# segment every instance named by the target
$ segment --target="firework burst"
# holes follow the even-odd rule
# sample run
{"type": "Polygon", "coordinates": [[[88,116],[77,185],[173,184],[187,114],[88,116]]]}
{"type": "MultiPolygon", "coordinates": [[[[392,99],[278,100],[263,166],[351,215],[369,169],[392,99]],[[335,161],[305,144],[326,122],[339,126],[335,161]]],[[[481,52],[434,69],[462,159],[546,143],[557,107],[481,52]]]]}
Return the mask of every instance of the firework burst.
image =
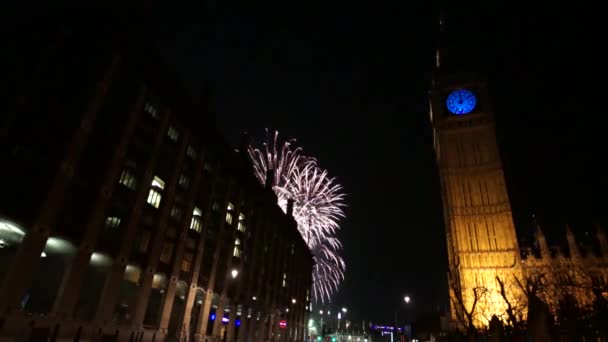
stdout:
{"type": "Polygon", "coordinates": [[[293,215],[298,225],[298,229],[313,254],[316,263],[313,273],[313,280],[312,297],[314,301],[328,301],[344,277],[345,264],[340,254],[342,246],[336,235],[340,228],[339,220],[344,217],[344,195],[341,187],[334,178],[329,177],[328,172],[318,166],[316,159],[303,155],[301,147],[296,147],[294,139],[286,140],[279,149],[278,134],[276,130],[271,138],[267,130],[267,142],[263,144],[262,149],[257,149],[250,146],[248,151],[253,163],[254,173],[260,182],[264,183],[268,169],[274,171],[274,180],[273,189],[278,198],[278,203],[285,212],[288,199],[294,199],[293,215]]]}

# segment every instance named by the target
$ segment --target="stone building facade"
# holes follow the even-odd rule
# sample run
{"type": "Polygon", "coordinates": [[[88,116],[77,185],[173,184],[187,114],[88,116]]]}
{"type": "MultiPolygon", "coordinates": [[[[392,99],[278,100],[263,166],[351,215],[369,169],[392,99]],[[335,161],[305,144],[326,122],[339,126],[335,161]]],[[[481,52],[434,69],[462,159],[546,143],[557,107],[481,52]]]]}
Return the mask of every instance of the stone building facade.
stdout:
{"type": "Polygon", "coordinates": [[[119,341],[156,341],[170,338],[191,341],[292,341],[304,340],[312,276],[313,259],[291,215],[279,209],[272,189],[260,185],[253,175],[244,147],[232,150],[216,132],[208,100],[192,101],[171,72],[162,63],[148,43],[131,39],[124,31],[109,35],[103,30],[48,30],[38,42],[21,51],[6,79],[12,81],[11,93],[0,120],[1,179],[5,181],[0,197],[0,339],[119,341]]]}

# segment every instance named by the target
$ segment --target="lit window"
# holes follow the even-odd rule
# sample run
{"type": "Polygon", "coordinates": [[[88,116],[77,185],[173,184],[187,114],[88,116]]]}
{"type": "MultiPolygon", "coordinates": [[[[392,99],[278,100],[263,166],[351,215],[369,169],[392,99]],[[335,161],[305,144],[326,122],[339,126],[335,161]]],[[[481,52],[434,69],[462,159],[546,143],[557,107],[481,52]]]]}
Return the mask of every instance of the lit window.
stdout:
{"type": "Polygon", "coordinates": [[[240,212],[239,217],[237,229],[239,231],[244,232],[246,231],[245,220],[245,216],[242,212],[241,214],[240,212]]]}
{"type": "Polygon", "coordinates": [[[170,263],[172,255],[173,249],[173,243],[168,242],[164,242],[160,257],[160,261],[167,264],[170,263]]]}
{"type": "Polygon", "coordinates": [[[182,174],[181,176],[180,174],[179,182],[178,180],[179,185],[183,187],[187,187],[189,184],[189,180],[187,176],[182,174]]]}
{"type": "Polygon", "coordinates": [[[233,204],[229,202],[227,206],[226,222],[229,224],[232,224],[233,217],[232,214],[234,210],[234,206],[233,204]]]}
{"type": "Polygon", "coordinates": [[[121,219],[118,217],[107,217],[106,220],[106,227],[112,229],[112,228],[116,228],[120,225],[121,219]]]}
{"type": "Polygon", "coordinates": [[[187,151],[187,156],[191,158],[192,159],[196,159],[197,155],[197,153],[195,149],[191,146],[188,146],[187,151]]]}
{"type": "Polygon", "coordinates": [[[157,108],[153,105],[151,103],[147,102],[144,107],[145,112],[147,113],[152,117],[156,119],[158,119],[158,112],[157,108]]]}
{"type": "Polygon", "coordinates": [[[192,265],[193,258],[193,254],[191,253],[185,253],[182,260],[181,266],[181,270],[184,272],[190,272],[192,265]]]}
{"type": "Polygon", "coordinates": [[[228,224],[232,224],[232,216],[231,212],[227,212],[226,217],[226,221],[228,224]]]}
{"type": "Polygon", "coordinates": [[[200,233],[202,229],[202,212],[199,208],[195,207],[193,211],[193,214],[191,222],[190,229],[200,233]]]}
{"type": "Polygon", "coordinates": [[[235,257],[240,257],[241,255],[241,244],[240,239],[237,238],[235,241],[233,253],[234,258],[235,257]]]}
{"type": "Polygon", "coordinates": [[[165,183],[162,179],[157,176],[155,176],[152,182],[152,186],[160,188],[160,190],[164,190],[165,184],[165,183]]]}
{"type": "Polygon", "coordinates": [[[282,286],[282,287],[286,287],[287,285],[287,274],[285,273],[283,273],[282,286]]]}
{"type": "Polygon", "coordinates": [[[162,196],[162,190],[164,189],[165,183],[159,177],[155,176],[153,181],[152,182],[152,186],[150,189],[149,194],[147,199],[147,203],[148,203],[156,208],[158,208],[160,204],[162,196]]]}
{"type": "Polygon", "coordinates": [[[177,141],[179,137],[179,132],[176,127],[170,125],[167,134],[170,139],[174,141],[177,141]]]}
{"type": "Polygon", "coordinates": [[[119,183],[133,190],[137,189],[136,188],[136,181],[134,173],[130,168],[125,168],[122,172],[121,177],[120,175],[119,183]]]}

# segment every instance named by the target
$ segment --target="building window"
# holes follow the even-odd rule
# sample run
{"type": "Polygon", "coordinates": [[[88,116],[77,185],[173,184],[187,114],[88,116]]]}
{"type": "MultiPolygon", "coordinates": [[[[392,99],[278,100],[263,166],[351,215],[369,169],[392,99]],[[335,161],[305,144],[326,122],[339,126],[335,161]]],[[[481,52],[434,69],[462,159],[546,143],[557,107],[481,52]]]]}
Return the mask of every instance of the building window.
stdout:
{"type": "Polygon", "coordinates": [[[128,168],[124,168],[122,172],[119,181],[119,183],[125,186],[130,189],[135,190],[136,188],[136,180],[133,169],[128,168]]]}
{"type": "Polygon", "coordinates": [[[187,151],[187,156],[194,160],[197,158],[197,153],[193,146],[188,146],[187,151]]]}
{"type": "Polygon", "coordinates": [[[233,204],[229,202],[227,206],[226,222],[230,225],[232,224],[233,217],[234,205],[233,204]]]}
{"type": "Polygon", "coordinates": [[[175,126],[171,125],[170,125],[168,129],[168,130],[167,134],[170,139],[174,141],[177,141],[179,137],[179,132],[177,128],[175,126]]]}
{"type": "Polygon", "coordinates": [[[170,214],[172,218],[179,220],[181,217],[182,212],[181,208],[177,205],[174,205],[172,209],[170,214]]]}
{"type": "Polygon", "coordinates": [[[240,257],[241,255],[241,243],[240,239],[236,238],[234,245],[233,256],[236,257],[240,257]]]}
{"type": "Polygon", "coordinates": [[[237,230],[241,232],[245,232],[246,231],[245,220],[245,215],[242,213],[240,213],[239,216],[238,224],[237,226],[237,230]]]}
{"type": "Polygon", "coordinates": [[[178,184],[183,187],[188,187],[189,183],[189,179],[186,175],[182,174],[179,179],[178,184]]]}
{"type": "Polygon", "coordinates": [[[160,261],[164,263],[169,264],[171,260],[173,249],[173,243],[172,243],[165,241],[163,245],[163,246],[160,257],[160,261]]]}
{"type": "Polygon", "coordinates": [[[184,272],[190,272],[191,268],[192,268],[193,254],[191,253],[185,253],[182,259],[181,266],[181,270],[184,272]]]}
{"type": "Polygon", "coordinates": [[[147,200],[147,204],[148,203],[156,208],[159,208],[160,203],[162,196],[162,191],[164,190],[165,184],[163,180],[157,176],[155,176],[152,182],[152,186],[151,186],[147,200]]]}
{"type": "Polygon", "coordinates": [[[159,118],[158,112],[157,108],[153,105],[151,103],[147,102],[144,107],[144,111],[149,114],[152,118],[157,119],[159,118]]]}
{"type": "Polygon", "coordinates": [[[285,273],[283,273],[282,286],[282,287],[286,287],[287,285],[287,274],[285,273]]]}
{"type": "Polygon", "coordinates": [[[138,249],[140,253],[146,253],[149,245],[150,237],[150,232],[146,230],[144,230],[140,232],[139,239],[138,249]]]}
{"type": "Polygon", "coordinates": [[[190,229],[200,233],[202,229],[202,212],[199,208],[195,207],[193,211],[193,214],[191,222],[190,229]]]}
{"type": "Polygon", "coordinates": [[[108,217],[107,216],[105,226],[106,224],[106,228],[112,229],[116,228],[120,225],[121,219],[118,217],[108,217]]]}

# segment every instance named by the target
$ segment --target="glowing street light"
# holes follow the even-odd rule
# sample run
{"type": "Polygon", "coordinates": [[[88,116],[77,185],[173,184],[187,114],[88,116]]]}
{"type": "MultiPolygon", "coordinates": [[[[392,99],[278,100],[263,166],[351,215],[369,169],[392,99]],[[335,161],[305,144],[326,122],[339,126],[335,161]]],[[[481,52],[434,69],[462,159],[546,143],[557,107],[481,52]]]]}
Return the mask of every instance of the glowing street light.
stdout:
{"type": "Polygon", "coordinates": [[[234,280],[238,275],[239,272],[237,271],[239,270],[233,269],[232,268],[231,275],[234,280]]]}
{"type": "Polygon", "coordinates": [[[411,297],[406,295],[404,298],[405,303],[408,304],[409,304],[409,303],[411,299],[409,298],[411,297]]]}
{"type": "Polygon", "coordinates": [[[319,313],[321,315],[323,315],[323,310],[320,310],[319,313]]]}
{"type": "Polygon", "coordinates": [[[292,304],[296,304],[296,299],[294,298],[292,298],[292,304]]]}
{"type": "Polygon", "coordinates": [[[347,308],[343,307],[342,310],[343,313],[346,313],[347,312],[347,308]]]}

